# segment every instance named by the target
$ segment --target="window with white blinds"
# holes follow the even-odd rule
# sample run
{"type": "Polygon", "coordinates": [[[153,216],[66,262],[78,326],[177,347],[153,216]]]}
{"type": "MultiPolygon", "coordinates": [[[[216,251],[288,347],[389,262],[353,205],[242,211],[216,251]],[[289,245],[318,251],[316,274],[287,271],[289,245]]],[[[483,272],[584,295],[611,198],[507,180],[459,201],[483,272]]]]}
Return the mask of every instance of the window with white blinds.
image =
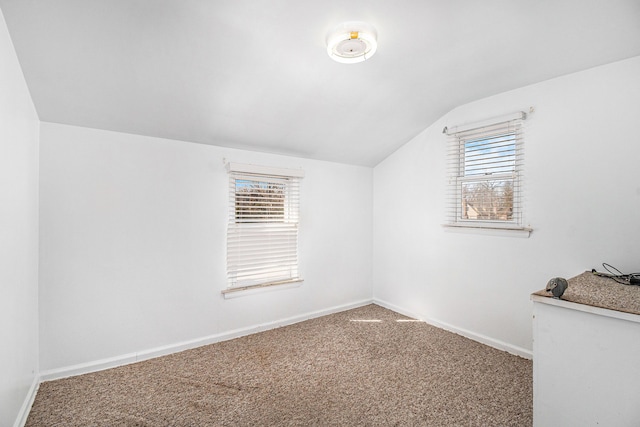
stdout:
{"type": "Polygon", "coordinates": [[[298,271],[298,247],[299,197],[300,180],[303,175],[302,171],[229,163],[229,212],[227,238],[227,270],[229,286],[226,292],[302,281],[298,271]]]}
{"type": "Polygon", "coordinates": [[[448,137],[448,160],[447,225],[490,228],[522,228],[522,204],[524,147],[523,142],[523,121],[526,117],[525,113],[519,113],[480,123],[444,129],[448,137]]]}

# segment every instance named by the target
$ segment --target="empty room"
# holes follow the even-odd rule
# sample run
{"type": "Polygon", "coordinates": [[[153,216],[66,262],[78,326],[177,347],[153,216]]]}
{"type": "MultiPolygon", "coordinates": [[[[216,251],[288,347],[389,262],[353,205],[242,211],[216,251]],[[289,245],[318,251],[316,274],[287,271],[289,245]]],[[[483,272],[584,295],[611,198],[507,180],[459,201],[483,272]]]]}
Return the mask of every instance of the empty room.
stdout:
{"type": "Polygon", "coordinates": [[[640,0],[472,1],[114,0],[0,0],[0,426],[241,426],[245,425],[580,426],[640,426],[640,366],[640,141],[633,128],[640,120],[640,0]]]}

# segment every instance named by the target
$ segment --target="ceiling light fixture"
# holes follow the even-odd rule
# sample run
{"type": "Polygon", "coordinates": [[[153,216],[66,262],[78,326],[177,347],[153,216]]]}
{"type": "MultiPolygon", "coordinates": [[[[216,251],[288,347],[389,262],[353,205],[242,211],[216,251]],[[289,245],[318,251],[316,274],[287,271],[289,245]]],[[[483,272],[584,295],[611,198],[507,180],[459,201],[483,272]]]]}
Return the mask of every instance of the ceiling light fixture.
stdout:
{"type": "Polygon", "coordinates": [[[340,25],[327,35],[327,54],[334,60],[341,63],[356,63],[364,61],[372,57],[376,51],[377,47],[377,32],[374,27],[363,22],[355,21],[350,21],[340,25]]]}

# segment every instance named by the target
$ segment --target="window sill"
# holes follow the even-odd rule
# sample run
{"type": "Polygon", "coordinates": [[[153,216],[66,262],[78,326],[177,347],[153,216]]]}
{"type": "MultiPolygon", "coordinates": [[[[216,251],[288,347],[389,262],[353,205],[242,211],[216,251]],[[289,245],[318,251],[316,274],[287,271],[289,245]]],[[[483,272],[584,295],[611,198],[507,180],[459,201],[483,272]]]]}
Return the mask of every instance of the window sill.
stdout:
{"type": "Polygon", "coordinates": [[[444,224],[445,231],[450,232],[469,234],[476,234],[494,236],[528,238],[533,230],[533,229],[526,227],[496,227],[476,225],[464,225],[444,224]]]}
{"type": "Polygon", "coordinates": [[[262,293],[299,287],[303,284],[303,279],[299,279],[290,281],[264,284],[249,286],[234,288],[227,288],[221,292],[224,298],[225,299],[229,299],[246,296],[262,293]]]}

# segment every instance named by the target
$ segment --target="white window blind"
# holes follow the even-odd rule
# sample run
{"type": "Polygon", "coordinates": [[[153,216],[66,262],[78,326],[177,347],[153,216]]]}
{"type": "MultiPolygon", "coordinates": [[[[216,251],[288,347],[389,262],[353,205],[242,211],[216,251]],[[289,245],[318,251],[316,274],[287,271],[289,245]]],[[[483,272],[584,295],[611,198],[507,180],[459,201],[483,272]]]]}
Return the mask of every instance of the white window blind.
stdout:
{"type": "Polygon", "coordinates": [[[298,274],[298,248],[299,194],[301,171],[277,169],[246,165],[231,164],[229,176],[229,212],[227,240],[227,272],[230,291],[303,281],[298,274]]]}
{"type": "Polygon", "coordinates": [[[522,228],[522,205],[524,153],[523,122],[526,113],[519,113],[492,120],[445,130],[448,137],[448,157],[447,224],[459,226],[497,228],[522,228]]]}

